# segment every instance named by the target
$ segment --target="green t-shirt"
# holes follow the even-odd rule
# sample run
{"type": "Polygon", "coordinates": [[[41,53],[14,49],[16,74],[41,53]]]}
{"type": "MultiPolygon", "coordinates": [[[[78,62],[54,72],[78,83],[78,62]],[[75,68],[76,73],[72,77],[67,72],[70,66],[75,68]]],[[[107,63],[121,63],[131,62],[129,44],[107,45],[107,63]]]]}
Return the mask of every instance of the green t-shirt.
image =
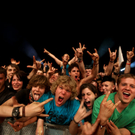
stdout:
{"type": "MultiPolygon", "coordinates": [[[[118,109],[115,109],[112,115],[109,119],[109,120],[113,121],[115,125],[119,128],[125,128],[129,130],[131,132],[135,134],[135,99],[133,99],[127,107],[120,113],[116,110],[118,109]]],[[[105,95],[103,95],[101,96],[94,101],[93,109],[92,114],[92,124],[95,123],[96,120],[99,113],[100,107],[100,105],[105,95]]],[[[108,98],[107,100],[111,100],[114,104],[115,103],[114,101],[114,97],[116,93],[116,92],[112,93],[111,93],[108,98]]]]}

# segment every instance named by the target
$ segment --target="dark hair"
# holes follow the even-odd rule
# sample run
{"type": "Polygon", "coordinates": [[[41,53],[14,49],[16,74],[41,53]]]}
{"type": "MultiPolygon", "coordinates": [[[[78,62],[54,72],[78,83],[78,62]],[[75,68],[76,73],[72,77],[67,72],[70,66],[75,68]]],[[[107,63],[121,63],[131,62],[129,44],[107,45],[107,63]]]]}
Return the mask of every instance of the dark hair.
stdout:
{"type": "Polygon", "coordinates": [[[27,84],[27,89],[30,89],[34,86],[41,86],[45,87],[45,93],[49,91],[50,89],[50,85],[49,81],[47,77],[43,75],[39,75],[37,74],[33,76],[29,81],[28,86],[27,84]]]}
{"type": "Polygon", "coordinates": [[[7,66],[6,69],[6,71],[9,66],[14,67],[15,67],[17,71],[20,70],[19,66],[15,64],[11,64],[7,66]]]}
{"type": "Polygon", "coordinates": [[[6,78],[7,74],[6,69],[5,69],[1,67],[0,68],[0,74],[2,74],[2,72],[5,76],[6,78]]]}
{"type": "Polygon", "coordinates": [[[86,88],[90,89],[93,93],[98,95],[98,91],[94,85],[90,83],[85,83],[80,86],[80,91],[79,89],[80,93],[78,96],[79,99],[82,99],[82,91],[86,88]]]}
{"type": "Polygon", "coordinates": [[[115,79],[110,76],[105,76],[102,78],[102,82],[101,80],[102,83],[107,81],[112,82],[113,82],[115,86],[115,79]]]}
{"type": "Polygon", "coordinates": [[[14,73],[13,74],[11,78],[10,85],[11,86],[13,85],[11,85],[13,78],[13,76],[16,75],[20,80],[21,81],[23,82],[23,86],[22,89],[26,88],[27,85],[29,80],[27,78],[27,72],[26,74],[23,70],[19,70],[14,73]]]}
{"type": "Polygon", "coordinates": [[[71,66],[70,64],[68,70],[70,73],[71,71],[74,67],[77,67],[79,70],[79,68],[78,64],[74,62],[73,64],[72,62],[71,66]]]}

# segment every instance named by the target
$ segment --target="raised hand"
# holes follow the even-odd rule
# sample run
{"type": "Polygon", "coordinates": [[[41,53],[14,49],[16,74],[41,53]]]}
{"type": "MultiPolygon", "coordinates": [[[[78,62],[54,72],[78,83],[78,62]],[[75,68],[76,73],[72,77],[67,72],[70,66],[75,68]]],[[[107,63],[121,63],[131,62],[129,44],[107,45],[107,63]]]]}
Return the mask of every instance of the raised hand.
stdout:
{"type": "Polygon", "coordinates": [[[101,119],[97,119],[95,123],[92,125],[88,122],[85,122],[84,125],[80,122],[80,125],[82,130],[81,135],[93,135],[97,128],[99,124],[100,120],[101,119]]]}
{"type": "Polygon", "coordinates": [[[113,61],[117,58],[116,57],[117,50],[114,51],[116,52],[111,52],[110,48],[108,48],[108,49],[110,56],[110,61],[113,62],[115,62],[113,61]]]}
{"type": "Polygon", "coordinates": [[[133,46],[132,51],[127,51],[127,59],[131,64],[131,61],[134,56],[134,48],[133,46]]]}
{"type": "Polygon", "coordinates": [[[44,48],[44,53],[47,53],[48,55],[49,51],[48,51],[44,48]]]}
{"type": "Polygon", "coordinates": [[[93,50],[95,50],[95,54],[94,52],[93,54],[88,51],[87,52],[91,57],[94,62],[98,62],[99,61],[99,57],[98,53],[96,49],[93,50]]]}
{"type": "Polygon", "coordinates": [[[44,59],[40,61],[36,61],[35,56],[33,56],[33,65],[31,66],[32,65],[27,65],[27,68],[32,68],[37,70],[41,67],[41,63],[46,60],[44,59]]]}
{"type": "Polygon", "coordinates": [[[83,56],[83,52],[86,48],[84,43],[82,48],[82,46],[80,42],[79,43],[79,48],[76,48],[76,51],[74,47],[71,48],[74,50],[75,54],[77,57],[78,58],[82,58],[83,56]]]}
{"type": "Polygon", "coordinates": [[[74,120],[78,123],[82,120],[88,116],[92,113],[92,110],[87,111],[87,110],[84,105],[84,100],[82,99],[80,106],[77,112],[74,117],[74,120]]]}
{"type": "Polygon", "coordinates": [[[107,120],[110,118],[114,111],[114,110],[118,105],[121,101],[119,101],[116,103],[115,104],[110,100],[107,101],[108,98],[110,94],[110,90],[105,96],[101,103],[100,108],[99,114],[98,117],[101,121],[101,125],[104,126],[102,125],[106,125],[107,120]]]}
{"type": "Polygon", "coordinates": [[[50,98],[46,100],[41,103],[37,102],[34,102],[30,104],[25,107],[25,114],[26,118],[28,116],[29,117],[40,116],[44,117],[42,116],[46,117],[47,116],[48,118],[48,115],[44,114],[41,115],[41,114],[44,110],[44,105],[53,100],[53,98],[50,98]]]}
{"type": "Polygon", "coordinates": [[[11,59],[11,63],[16,65],[20,64],[20,61],[17,62],[17,61],[12,58],[11,59]]]}

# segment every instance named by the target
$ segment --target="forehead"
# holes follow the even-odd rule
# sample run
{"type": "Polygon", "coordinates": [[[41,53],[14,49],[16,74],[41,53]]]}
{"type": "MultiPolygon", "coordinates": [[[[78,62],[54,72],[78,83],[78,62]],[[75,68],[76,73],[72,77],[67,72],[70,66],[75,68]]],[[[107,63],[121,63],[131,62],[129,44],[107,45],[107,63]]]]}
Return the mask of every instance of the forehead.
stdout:
{"type": "Polygon", "coordinates": [[[82,93],[93,93],[91,89],[87,88],[84,88],[82,91],[82,93]]]}
{"type": "Polygon", "coordinates": [[[8,70],[11,69],[17,69],[14,67],[8,66],[7,68],[8,70]]]}
{"type": "Polygon", "coordinates": [[[64,57],[69,57],[69,55],[68,54],[64,54],[64,57]]]}
{"type": "Polygon", "coordinates": [[[73,67],[71,71],[75,70],[79,70],[79,68],[77,67],[73,67]]]}
{"type": "Polygon", "coordinates": [[[103,84],[101,85],[112,85],[113,83],[114,82],[106,81],[101,83],[103,84]]]}
{"type": "Polygon", "coordinates": [[[135,85],[135,79],[133,78],[122,78],[121,80],[121,84],[122,83],[132,84],[135,85]]]}

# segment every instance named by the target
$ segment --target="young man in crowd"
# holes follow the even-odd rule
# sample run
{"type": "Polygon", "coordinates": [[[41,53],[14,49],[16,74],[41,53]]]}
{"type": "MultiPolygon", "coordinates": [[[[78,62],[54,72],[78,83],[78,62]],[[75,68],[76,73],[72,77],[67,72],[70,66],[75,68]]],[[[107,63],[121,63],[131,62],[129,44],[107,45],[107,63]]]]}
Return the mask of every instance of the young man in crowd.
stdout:
{"type": "Polygon", "coordinates": [[[121,74],[118,79],[116,88],[117,92],[114,92],[110,94],[110,91],[105,95],[100,96],[94,103],[92,115],[92,123],[96,123],[95,122],[97,118],[100,119],[100,123],[97,129],[96,134],[97,135],[104,135],[106,131],[110,134],[121,135],[135,135],[135,114],[134,116],[135,108],[135,98],[134,100],[135,94],[135,75],[131,74],[121,74]]]}

